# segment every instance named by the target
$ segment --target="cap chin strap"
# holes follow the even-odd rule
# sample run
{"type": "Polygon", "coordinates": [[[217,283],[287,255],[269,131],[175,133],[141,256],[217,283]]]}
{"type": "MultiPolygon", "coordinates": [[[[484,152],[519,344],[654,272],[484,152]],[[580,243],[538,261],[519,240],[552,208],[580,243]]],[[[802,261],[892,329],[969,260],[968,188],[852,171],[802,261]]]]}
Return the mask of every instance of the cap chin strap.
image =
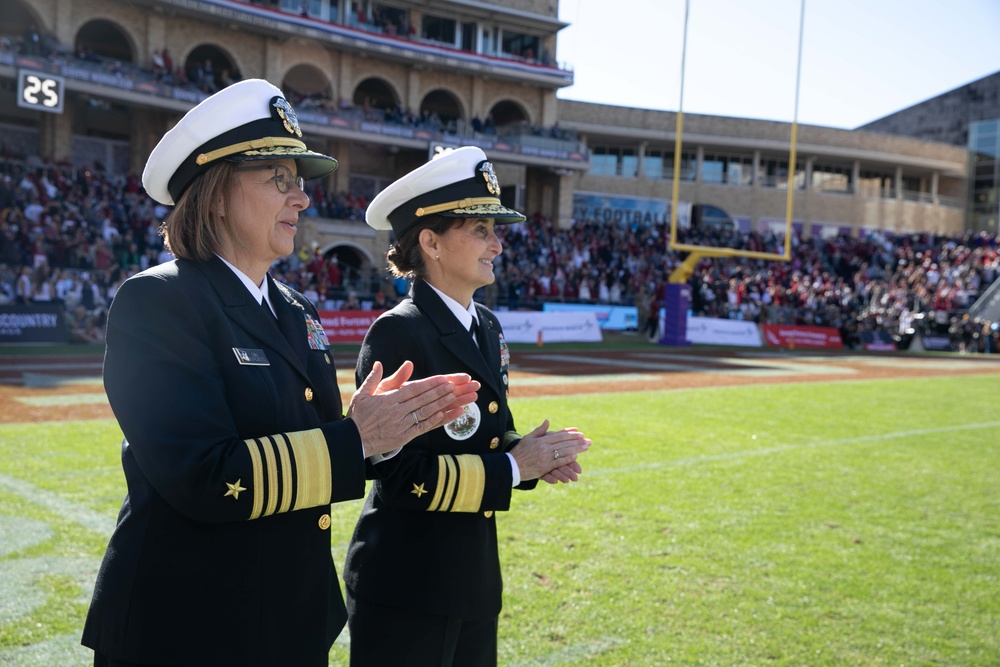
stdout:
{"type": "Polygon", "coordinates": [[[279,147],[288,147],[306,150],[305,143],[297,139],[277,137],[264,137],[264,138],[247,141],[220,148],[207,153],[200,153],[196,159],[196,164],[201,165],[235,154],[253,150],[267,149],[279,147]]]}
{"type": "Polygon", "coordinates": [[[446,211],[464,208],[474,205],[500,205],[500,198],[492,197],[475,197],[424,207],[417,208],[414,214],[418,217],[429,215],[446,211]]]}

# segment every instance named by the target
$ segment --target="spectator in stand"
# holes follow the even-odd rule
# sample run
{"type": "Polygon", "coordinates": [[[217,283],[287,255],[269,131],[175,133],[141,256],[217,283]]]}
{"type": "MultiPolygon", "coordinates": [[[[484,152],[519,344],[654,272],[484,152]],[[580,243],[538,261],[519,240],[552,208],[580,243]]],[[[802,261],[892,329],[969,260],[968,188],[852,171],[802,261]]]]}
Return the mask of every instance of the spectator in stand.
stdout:
{"type": "Polygon", "coordinates": [[[162,53],[160,50],[153,50],[151,57],[151,62],[153,69],[154,78],[158,81],[162,81],[167,71],[162,53]]]}
{"type": "Polygon", "coordinates": [[[349,291],[339,310],[362,310],[361,304],[356,293],[353,291],[349,291]]]}
{"type": "Polygon", "coordinates": [[[70,341],[74,342],[90,344],[98,344],[103,343],[103,334],[101,329],[97,324],[97,318],[91,314],[87,312],[84,306],[78,304],[75,308],[68,310],[66,314],[67,326],[70,332],[70,341]]]}
{"type": "Polygon", "coordinates": [[[375,297],[372,303],[372,310],[387,310],[393,305],[389,303],[385,293],[380,291],[376,293],[375,297]]]}
{"type": "Polygon", "coordinates": [[[32,268],[28,266],[23,266],[16,282],[15,293],[15,302],[22,305],[26,305],[32,302],[34,297],[34,286],[32,280],[32,268]]]}
{"type": "Polygon", "coordinates": [[[50,281],[50,276],[48,266],[44,263],[35,268],[32,280],[33,290],[32,301],[36,303],[48,303],[52,301],[54,297],[54,289],[53,285],[50,281]]]}

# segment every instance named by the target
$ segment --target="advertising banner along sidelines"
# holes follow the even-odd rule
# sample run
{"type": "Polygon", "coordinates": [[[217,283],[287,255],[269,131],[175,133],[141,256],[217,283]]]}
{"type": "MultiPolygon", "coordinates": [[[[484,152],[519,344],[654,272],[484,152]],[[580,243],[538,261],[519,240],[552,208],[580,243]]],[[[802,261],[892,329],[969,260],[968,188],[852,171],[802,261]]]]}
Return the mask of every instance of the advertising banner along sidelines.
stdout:
{"type": "Polygon", "coordinates": [[[542,305],[545,313],[554,312],[593,312],[601,328],[607,330],[634,330],[638,328],[638,316],[636,307],[604,304],[572,304],[547,302],[542,305]]]}
{"type": "Polygon", "coordinates": [[[688,342],[695,344],[726,345],[753,347],[762,347],[762,342],[760,333],[757,323],[749,321],[731,320],[691,316],[687,317],[686,338],[688,342]]]}
{"type": "Polygon", "coordinates": [[[764,324],[762,327],[766,344],[772,347],[780,347],[793,348],[798,347],[817,348],[840,349],[844,347],[838,330],[830,327],[764,324]]]}
{"type": "Polygon", "coordinates": [[[362,342],[371,325],[385,310],[348,310],[340,311],[320,310],[319,314],[324,331],[331,343],[343,343],[347,342],[358,343],[362,342]]]}
{"type": "Polygon", "coordinates": [[[44,304],[36,303],[28,305],[8,305],[0,306],[0,343],[23,342],[66,343],[70,339],[65,317],[65,307],[61,304],[44,304]]]}
{"type": "Polygon", "coordinates": [[[594,342],[601,342],[603,338],[595,313],[590,311],[584,312],[554,312],[550,313],[533,311],[497,311],[495,313],[503,328],[506,341],[515,343],[594,342]]]}

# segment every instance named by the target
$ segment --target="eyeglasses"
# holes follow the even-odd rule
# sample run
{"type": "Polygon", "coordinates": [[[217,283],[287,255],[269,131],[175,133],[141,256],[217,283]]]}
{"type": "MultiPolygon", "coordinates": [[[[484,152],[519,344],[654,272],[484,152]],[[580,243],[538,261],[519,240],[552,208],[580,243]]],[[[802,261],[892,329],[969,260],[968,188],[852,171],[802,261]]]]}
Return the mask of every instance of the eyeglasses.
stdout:
{"type": "Polygon", "coordinates": [[[298,177],[293,176],[291,170],[286,166],[282,164],[274,165],[257,165],[237,167],[235,171],[268,170],[274,170],[274,175],[269,180],[273,180],[279,192],[283,194],[288,193],[293,183],[301,190],[304,191],[304,178],[300,176],[298,177]]]}

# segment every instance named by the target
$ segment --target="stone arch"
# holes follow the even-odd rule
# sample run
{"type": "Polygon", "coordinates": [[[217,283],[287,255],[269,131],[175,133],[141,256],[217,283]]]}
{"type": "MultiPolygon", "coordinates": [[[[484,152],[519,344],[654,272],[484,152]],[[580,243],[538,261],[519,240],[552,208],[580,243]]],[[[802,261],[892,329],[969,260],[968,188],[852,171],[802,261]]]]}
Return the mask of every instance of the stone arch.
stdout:
{"type": "Polygon", "coordinates": [[[283,77],[280,88],[294,108],[304,110],[308,109],[330,107],[335,99],[333,84],[329,78],[321,69],[310,63],[300,63],[289,68],[283,77]]]}
{"type": "Polygon", "coordinates": [[[18,48],[23,55],[46,55],[53,50],[65,50],[65,47],[60,48],[58,41],[35,8],[22,0],[8,0],[0,17],[0,35],[11,38],[12,45],[18,48]]]}
{"type": "Polygon", "coordinates": [[[242,77],[235,60],[231,54],[216,44],[200,44],[189,51],[183,62],[183,70],[191,84],[197,86],[207,93],[212,93],[234,82],[239,81],[242,77]]]}
{"type": "Polygon", "coordinates": [[[112,20],[101,18],[94,18],[80,26],[74,39],[74,47],[77,55],[85,58],[91,54],[100,58],[106,58],[128,63],[136,63],[136,49],[134,41],[128,31],[112,20]]]}
{"type": "Polygon", "coordinates": [[[494,126],[498,129],[508,127],[522,125],[530,125],[531,121],[530,116],[524,106],[520,103],[514,100],[507,99],[498,101],[490,108],[489,115],[492,117],[494,126]]]}
{"type": "Polygon", "coordinates": [[[352,102],[355,106],[371,109],[379,109],[385,111],[394,111],[400,104],[400,96],[390,83],[384,79],[377,77],[370,77],[361,81],[355,88],[352,98],[352,102]]]}
{"type": "Polygon", "coordinates": [[[349,241],[337,241],[321,248],[320,252],[328,260],[337,259],[343,275],[343,284],[357,285],[359,296],[368,291],[368,279],[376,265],[374,259],[367,248],[349,241]]]}
{"type": "Polygon", "coordinates": [[[453,126],[466,118],[460,98],[448,90],[440,88],[429,91],[421,100],[419,112],[422,119],[431,118],[435,116],[440,119],[441,126],[453,126]]]}

